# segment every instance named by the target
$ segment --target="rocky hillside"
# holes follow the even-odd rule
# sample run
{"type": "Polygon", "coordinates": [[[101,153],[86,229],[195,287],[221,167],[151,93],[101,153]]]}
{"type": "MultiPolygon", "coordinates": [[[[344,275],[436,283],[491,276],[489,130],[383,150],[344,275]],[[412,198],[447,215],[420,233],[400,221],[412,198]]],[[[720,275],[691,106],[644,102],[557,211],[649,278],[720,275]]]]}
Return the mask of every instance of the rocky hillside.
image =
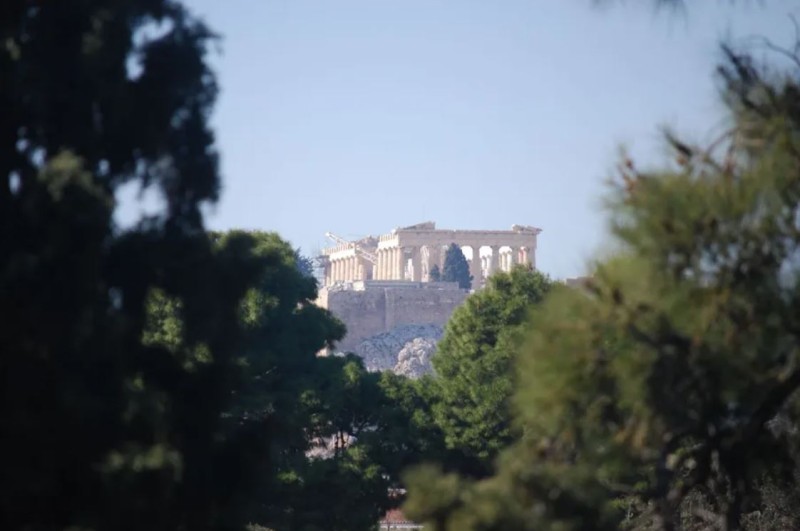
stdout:
{"type": "Polygon", "coordinates": [[[371,371],[383,371],[390,370],[396,373],[410,377],[415,378],[432,371],[430,360],[436,348],[436,344],[441,338],[443,334],[443,328],[436,325],[406,325],[371,337],[361,342],[355,349],[354,353],[363,358],[367,369],[371,371]]]}

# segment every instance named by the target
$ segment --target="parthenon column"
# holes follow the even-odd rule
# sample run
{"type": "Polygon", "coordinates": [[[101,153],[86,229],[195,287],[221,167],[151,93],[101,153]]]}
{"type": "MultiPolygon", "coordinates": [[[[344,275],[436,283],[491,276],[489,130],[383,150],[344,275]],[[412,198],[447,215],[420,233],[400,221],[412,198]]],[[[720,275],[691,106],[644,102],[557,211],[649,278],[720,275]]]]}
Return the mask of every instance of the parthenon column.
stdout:
{"type": "Polygon", "coordinates": [[[430,270],[432,265],[430,248],[429,244],[425,246],[420,248],[421,275],[421,280],[426,281],[430,281],[430,270]]]}
{"type": "Polygon", "coordinates": [[[383,263],[382,270],[383,268],[382,279],[385,280],[391,280],[391,274],[392,254],[391,249],[383,249],[383,263]]]}
{"type": "Polygon", "coordinates": [[[520,247],[520,263],[527,265],[529,264],[529,257],[528,248],[526,247],[520,247]]]}
{"type": "Polygon", "coordinates": [[[404,256],[403,249],[399,247],[394,248],[394,280],[404,280],[404,274],[403,260],[404,256]]]}
{"type": "Polygon", "coordinates": [[[515,265],[519,263],[519,258],[520,248],[518,247],[512,247],[511,250],[510,254],[510,258],[509,271],[515,265]]]}
{"type": "Polygon", "coordinates": [[[491,252],[490,263],[487,274],[487,277],[492,275],[499,269],[500,265],[500,246],[491,246],[491,252]]]}
{"type": "Polygon", "coordinates": [[[435,245],[428,246],[428,271],[430,271],[435,264],[438,268],[441,274],[443,268],[442,259],[442,249],[440,245],[437,244],[435,245]]]}
{"type": "Polygon", "coordinates": [[[421,251],[421,247],[412,247],[412,280],[419,283],[422,279],[422,270],[421,251]]]}
{"type": "Polygon", "coordinates": [[[535,270],[535,247],[531,246],[527,246],[525,249],[525,259],[526,263],[530,265],[535,270]]]}
{"type": "Polygon", "coordinates": [[[472,246],[472,259],[470,262],[470,273],[473,279],[472,282],[472,289],[479,289],[481,285],[482,281],[482,274],[480,252],[480,246],[472,246]]]}

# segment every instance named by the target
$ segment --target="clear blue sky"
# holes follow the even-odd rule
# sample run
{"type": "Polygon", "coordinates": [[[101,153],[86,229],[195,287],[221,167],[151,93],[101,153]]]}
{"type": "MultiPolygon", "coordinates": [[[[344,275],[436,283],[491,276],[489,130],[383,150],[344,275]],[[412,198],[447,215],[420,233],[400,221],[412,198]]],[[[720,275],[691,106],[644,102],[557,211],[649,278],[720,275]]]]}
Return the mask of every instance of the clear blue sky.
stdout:
{"type": "Polygon", "coordinates": [[[650,1],[621,2],[599,9],[589,0],[227,0],[186,0],[187,5],[223,36],[222,53],[213,58],[222,91],[213,120],[222,157],[224,195],[208,217],[209,227],[274,230],[309,253],[324,245],[326,230],[349,238],[386,232],[396,227],[434,219],[441,228],[506,229],[516,223],[541,227],[538,267],[558,278],[579,275],[607,239],[601,199],[621,144],[627,145],[641,162],[655,164],[665,156],[657,130],[666,124],[697,140],[710,138],[723,116],[712,75],[720,38],[765,34],[786,43],[793,31],[788,16],[799,3],[777,0],[760,3],[692,0],[684,14],[656,13],[650,1]]]}

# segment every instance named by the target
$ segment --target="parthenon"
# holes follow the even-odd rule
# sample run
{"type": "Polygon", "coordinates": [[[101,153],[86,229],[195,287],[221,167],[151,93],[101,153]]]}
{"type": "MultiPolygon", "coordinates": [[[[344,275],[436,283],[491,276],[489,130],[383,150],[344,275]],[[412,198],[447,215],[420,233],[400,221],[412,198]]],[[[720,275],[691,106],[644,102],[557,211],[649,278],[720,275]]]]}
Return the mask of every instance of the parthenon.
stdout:
{"type": "Polygon", "coordinates": [[[437,229],[433,221],[396,229],[377,237],[370,236],[356,241],[347,241],[330,233],[326,234],[338,244],[322,250],[322,261],[326,286],[342,283],[373,280],[427,282],[433,264],[443,269],[444,249],[453,243],[461,247],[468,259],[474,287],[480,287],[488,276],[498,270],[508,271],[514,264],[525,263],[535,267],[535,253],[540,229],[528,226],[513,225],[511,230],[449,230],[437,229]]]}

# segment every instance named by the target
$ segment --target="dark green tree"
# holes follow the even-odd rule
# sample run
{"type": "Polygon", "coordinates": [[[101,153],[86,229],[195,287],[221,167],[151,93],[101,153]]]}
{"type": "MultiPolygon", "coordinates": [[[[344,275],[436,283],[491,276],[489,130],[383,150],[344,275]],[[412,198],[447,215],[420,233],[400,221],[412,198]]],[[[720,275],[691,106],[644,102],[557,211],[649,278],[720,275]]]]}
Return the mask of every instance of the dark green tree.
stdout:
{"type": "Polygon", "coordinates": [[[800,201],[800,78],[795,59],[784,72],[757,66],[750,56],[726,50],[727,62],[719,69],[732,127],[713,146],[701,148],[668,135],[677,163],[661,172],[639,173],[631,161],[622,160],[620,185],[610,199],[613,233],[621,244],[619,256],[599,264],[591,282],[583,290],[561,288],[534,314],[530,337],[520,355],[515,398],[520,440],[500,455],[495,476],[478,482],[443,475],[434,468],[418,469],[407,508],[434,529],[620,529],[782,529],[795,527],[790,519],[762,521],[776,497],[769,488],[796,493],[796,399],[800,381],[800,290],[798,208],[800,201]]]}
{"type": "Polygon", "coordinates": [[[441,276],[441,281],[452,282],[457,282],[460,288],[469,290],[473,280],[469,270],[469,266],[461,248],[453,242],[446,250],[444,264],[441,276]]]}
{"type": "Polygon", "coordinates": [[[479,475],[487,473],[495,456],[514,439],[510,421],[509,402],[512,390],[511,358],[519,346],[521,326],[527,323],[528,314],[532,306],[542,301],[552,284],[546,275],[523,266],[517,266],[509,272],[499,272],[489,278],[489,283],[484,289],[470,296],[463,305],[456,310],[448,323],[443,337],[432,360],[436,375],[437,396],[433,406],[435,419],[445,436],[448,447],[461,453],[464,458],[463,471],[479,475]]]}
{"type": "MultiPolygon", "coordinates": [[[[238,313],[242,335],[238,355],[241,372],[235,398],[223,415],[223,428],[232,436],[247,434],[248,446],[238,448],[248,453],[238,456],[251,472],[251,486],[236,501],[245,520],[274,525],[282,508],[274,508],[268,503],[283,487],[279,479],[296,463],[304,464],[307,452],[312,446],[309,436],[313,422],[310,410],[304,402],[304,397],[319,384],[310,375],[319,369],[318,351],[343,336],[344,327],[327,312],[312,303],[316,296],[316,284],[313,278],[305,276],[297,266],[296,253],[274,233],[232,231],[211,234],[214,247],[225,248],[233,239],[246,238],[252,242],[252,255],[263,262],[261,273],[241,301],[238,313]]],[[[191,371],[209,362],[210,352],[203,346],[197,347],[186,342],[183,303],[158,291],[151,296],[144,340],[147,345],[165,347],[175,355],[181,355],[191,371]]]]}
{"type": "MultiPolygon", "coordinates": [[[[215,242],[204,230],[200,207],[217,199],[220,184],[213,136],[206,123],[218,89],[204,58],[212,33],[174,0],[97,0],[73,2],[36,2],[7,0],[0,7],[0,295],[0,356],[3,376],[0,527],[10,530],[116,530],[235,529],[242,523],[253,484],[278,429],[264,416],[262,422],[244,422],[237,412],[241,401],[252,397],[253,375],[246,349],[252,342],[249,319],[298,312],[293,330],[285,332],[306,353],[320,346],[326,325],[297,304],[313,294],[313,285],[286,286],[286,273],[279,273],[267,308],[253,308],[251,295],[258,284],[268,280],[280,253],[262,253],[252,235],[232,234],[215,242]],[[163,210],[124,231],[112,223],[115,192],[125,183],[154,188],[165,201],[163,210]]],[[[259,366],[265,376],[271,376],[271,366],[259,366]]]]}
{"type": "Polygon", "coordinates": [[[371,458],[361,436],[374,430],[384,401],[378,382],[380,375],[366,372],[359,357],[348,356],[316,358],[311,366],[306,367],[307,386],[291,408],[286,408],[286,428],[297,435],[281,447],[279,471],[268,476],[271,482],[263,492],[258,509],[252,516],[253,521],[277,531],[300,529],[342,531],[371,530],[389,505],[388,482],[383,467],[371,458]]]}
{"type": "MultiPolygon", "coordinates": [[[[278,531],[298,529],[340,531],[371,530],[390,504],[388,488],[398,480],[403,465],[418,462],[427,440],[416,434],[412,408],[420,406],[410,382],[403,378],[366,372],[360,357],[316,357],[317,350],[344,334],[342,326],[328,312],[310,303],[316,294],[315,282],[297,268],[297,253],[274,234],[236,231],[213,235],[216,246],[243,234],[256,241],[254,252],[268,263],[261,277],[245,297],[239,314],[246,333],[241,349],[244,382],[225,417],[232,432],[245,429],[261,435],[261,453],[248,456],[255,477],[242,508],[247,521],[278,531]],[[270,427],[269,437],[263,438],[262,424],[270,427]]],[[[159,304],[153,307],[145,341],[165,343],[176,352],[189,348],[182,341],[181,305],[159,296],[159,304]]],[[[195,355],[202,360],[203,351],[195,355]]]]}
{"type": "Polygon", "coordinates": [[[309,439],[307,449],[312,451],[287,462],[287,466],[275,476],[275,484],[269,496],[263,498],[261,517],[253,517],[255,521],[279,531],[299,529],[334,531],[368,531],[375,528],[376,523],[389,507],[397,503],[389,497],[389,487],[401,487],[400,474],[406,467],[427,460],[441,460],[444,453],[443,437],[430,416],[430,382],[425,384],[389,373],[368,373],[359,357],[351,356],[319,358],[314,377],[316,382],[301,399],[297,413],[308,418],[304,422],[309,439]]]}
{"type": "MultiPolygon", "coordinates": [[[[389,485],[398,486],[401,470],[426,458],[440,458],[443,438],[430,417],[429,395],[412,381],[392,374],[367,373],[360,358],[353,356],[319,358],[315,353],[343,335],[343,326],[326,311],[310,303],[316,296],[315,280],[303,274],[297,263],[297,253],[273,233],[231,231],[211,235],[215,246],[224,247],[229,240],[245,236],[254,242],[252,252],[266,263],[261,275],[244,297],[239,314],[244,333],[239,356],[244,368],[236,399],[225,413],[225,424],[232,433],[243,431],[259,435],[247,458],[254,476],[250,488],[240,502],[247,521],[278,531],[297,529],[343,531],[371,530],[390,504],[389,485]]],[[[175,353],[182,352],[195,365],[204,363],[208,351],[187,346],[183,338],[182,303],[159,294],[151,300],[145,340],[149,345],[161,344],[175,353]]]]}
{"type": "Polygon", "coordinates": [[[444,435],[432,416],[433,405],[437,399],[434,380],[430,375],[415,380],[389,372],[381,373],[378,382],[381,399],[377,404],[377,421],[372,430],[360,437],[373,461],[380,464],[393,487],[402,488],[401,474],[410,466],[427,461],[446,461],[451,458],[444,442],[444,435]]]}

